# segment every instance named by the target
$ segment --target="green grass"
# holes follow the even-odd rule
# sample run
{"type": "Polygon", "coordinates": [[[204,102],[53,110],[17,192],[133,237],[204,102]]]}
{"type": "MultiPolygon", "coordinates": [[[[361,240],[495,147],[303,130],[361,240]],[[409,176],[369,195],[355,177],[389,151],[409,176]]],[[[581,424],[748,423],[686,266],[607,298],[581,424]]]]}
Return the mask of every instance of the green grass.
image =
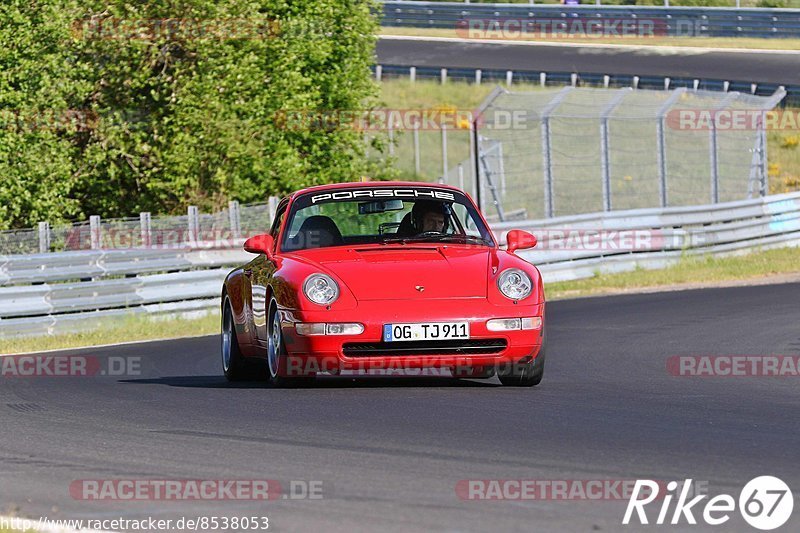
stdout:
{"type": "MultiPolygon", "coordinates": [[[[620,44],[640,46],[660,46],[757,49],[792,50],[800,50],[800,39],[789,38],[785,39],[738,37],[672,37],[666,36],[644,37],[612,37],[602,38],[541,36],[537,35],[518,39],[508,39],[513,41],[520,40],[542,42],[590,44],[620,44]]],[[[460,38],[466,37],[454,29],[440,28],[382,27],[380,31],[380,35],[389,35],[460,38]]],[[[490,34],[486,37],[491,38],[490,34]]]]}
{"type": "Polygon", "coordinates": [[[80,333],[35,337],[27,337],[0,339],[0,354],[12,354],[89,346],[134,341],[197,336],[220,332],[220,319],[218,314],[211,313],[199,318],[183,319],[179,318],[169,319],[156,319],[134,315],[122,318],[111,318],[100,320],[93,330],[80,333]]]}
{"type": "Polygon", "coordinates": [[[776,275],[800,273],[800,248],[782,248],[751,253],[747,255],[726,257],[696,256],[685,256],[674,266],[658,270],[650,270],[638,269],[631,272],[615,274],[599,274],[592,278],[574,281],[553,283],[546,286],[546,293],[549,300],[625,292],[640,289],[687,285],[702,285],[745,280],[753,280],[776,275]]]}

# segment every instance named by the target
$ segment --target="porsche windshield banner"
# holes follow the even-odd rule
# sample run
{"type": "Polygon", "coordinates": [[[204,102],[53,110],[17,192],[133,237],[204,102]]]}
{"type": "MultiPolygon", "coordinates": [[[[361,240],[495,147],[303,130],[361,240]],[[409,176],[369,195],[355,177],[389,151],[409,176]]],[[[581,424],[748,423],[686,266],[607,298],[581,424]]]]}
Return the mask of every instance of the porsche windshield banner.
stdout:
{"type": "Polygon", "coordinates": [[[309,205],[313,205],[321,202],[342,201],[374,198],[410,200],[417,199],[431,199],[447,201],[463,201],[463,195],[451,190],[440,190],[429,188],[360,188],[351,190],[341,190],[311,195],[309,205]]]}

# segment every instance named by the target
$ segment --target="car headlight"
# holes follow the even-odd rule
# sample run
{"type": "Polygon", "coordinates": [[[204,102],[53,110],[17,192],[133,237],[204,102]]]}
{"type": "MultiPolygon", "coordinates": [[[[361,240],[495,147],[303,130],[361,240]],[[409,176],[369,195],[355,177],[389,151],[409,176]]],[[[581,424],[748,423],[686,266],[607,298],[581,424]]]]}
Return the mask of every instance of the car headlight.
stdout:
{"type": "Polygon", "coordinates": [[[529,276],[522,270],[514,268],[510,268],[505,270],[499,275],[497,285],[502,294],[508,298],[514,300],[520,300],[525,298],[531,294],[532,288],[532,282],[529,276]]]}
{"type": "Polygon", "coordinates": [[[335,301],[339,296],[340,291],[336,282],[329,276],[322,274],[313,274],[306,279],[303,289],[305,296],[312,302],[321,305],[326,305],[335,301]]]}

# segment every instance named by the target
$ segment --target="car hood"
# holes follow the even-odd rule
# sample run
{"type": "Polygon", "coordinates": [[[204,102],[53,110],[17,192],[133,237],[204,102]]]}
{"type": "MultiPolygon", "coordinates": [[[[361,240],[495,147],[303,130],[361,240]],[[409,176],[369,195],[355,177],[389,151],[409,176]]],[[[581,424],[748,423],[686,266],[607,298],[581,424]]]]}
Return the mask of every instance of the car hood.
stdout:
{"type": "Polygon", "coordinates": [[[315,262],[338,277],[353,293],[358,300],[393,300],[486,297],[489,259],[493,249],[484,247],[434,246],[405,245],[357,248],[331,248],[304,251],[305,258],[315,262]]]}

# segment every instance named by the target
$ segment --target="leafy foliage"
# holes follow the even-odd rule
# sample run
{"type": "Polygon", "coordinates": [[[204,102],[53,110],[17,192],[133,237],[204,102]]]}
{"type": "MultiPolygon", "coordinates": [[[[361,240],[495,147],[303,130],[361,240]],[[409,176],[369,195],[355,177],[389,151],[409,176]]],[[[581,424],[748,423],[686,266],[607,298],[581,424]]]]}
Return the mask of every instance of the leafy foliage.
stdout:
{"type": "Polygon", "coordinates": [[[361,109],[375,103],[376,88],[368,70],[373,58],[376,23],[370,0],[156,0],[141,4],[117,0],[6,0],[0,7],[0,114],[0,227],[30,226],[41,220],[89,216],[129,216],[145,210],[159,213],[182,212],[188,203],[215,210],[230,200],[257,201],[307,185],[358,179],[362,174],[381,174],[366,158],[362,134],[351,127],[286,129],[277,118],[287,112],[361,109]]]}

